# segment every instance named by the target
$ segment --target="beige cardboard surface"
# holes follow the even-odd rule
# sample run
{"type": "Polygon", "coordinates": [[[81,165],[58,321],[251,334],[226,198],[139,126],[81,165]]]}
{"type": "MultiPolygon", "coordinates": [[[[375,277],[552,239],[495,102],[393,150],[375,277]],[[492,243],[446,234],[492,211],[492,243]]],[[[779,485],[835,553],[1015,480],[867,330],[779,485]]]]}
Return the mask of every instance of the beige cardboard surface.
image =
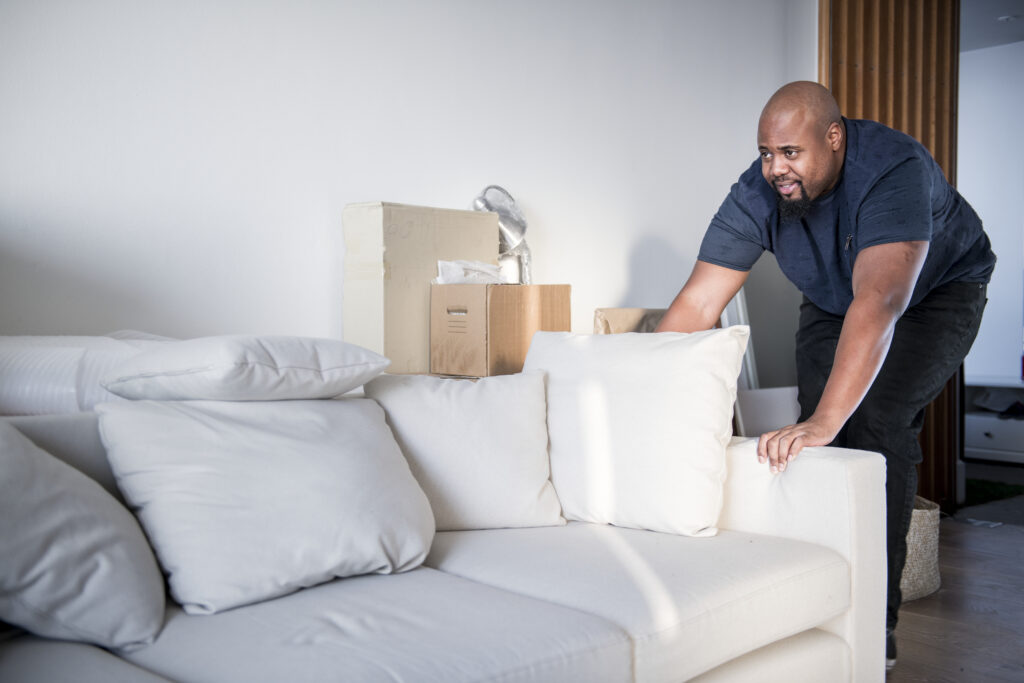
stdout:
{"type": "Polygon", "coordinates": [[[608,334],[632,332],[653,332],[667,309],[629,308],[599,308],[595,310],[594,329],[594,334],[608,334]]]}
{"type": "Polygon", "coordinates": [[[343,339],[387,356],[392,362],[390,373],[427,373],[430,365],[430,282],[437,274],[437,260],[468,260],[497,265],[499,244],[497,214],[486,212],[422,207],[383,202],[349,204],[342,213],[345,244],[343,306],[343,339]]]}
{"type": "Polygon", "coordinates": [[[533,335],[537,330],[556,331],[571,331],[571,287],[567,285],[463,285],[433,285],[431,289],[431,373],[479,377],[520,372],[533,335]]]}

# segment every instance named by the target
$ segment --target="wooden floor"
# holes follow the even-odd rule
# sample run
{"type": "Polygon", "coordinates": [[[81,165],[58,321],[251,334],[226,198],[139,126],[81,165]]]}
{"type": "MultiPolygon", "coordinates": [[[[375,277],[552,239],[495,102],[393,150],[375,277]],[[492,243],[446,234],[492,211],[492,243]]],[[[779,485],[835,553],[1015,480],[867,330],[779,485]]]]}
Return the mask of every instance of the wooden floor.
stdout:
{"type": "Polygon", "coordinates": [[[981,683],[990,681],[1024,683],[1024,527],[1006,524],[993,528],[977,526],[948,518],[941,521],[939,561],[942,586],[935,594],[902,605],[897,631],[898,663],[887,679],[887,683],[981,683]]]}

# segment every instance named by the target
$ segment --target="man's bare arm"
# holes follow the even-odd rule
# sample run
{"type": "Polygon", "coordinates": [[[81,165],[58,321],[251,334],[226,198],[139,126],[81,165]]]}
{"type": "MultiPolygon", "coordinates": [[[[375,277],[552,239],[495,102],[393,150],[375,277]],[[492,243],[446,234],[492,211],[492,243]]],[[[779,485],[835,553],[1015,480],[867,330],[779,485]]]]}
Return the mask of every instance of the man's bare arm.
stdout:
{"type": "Polygon", "coordinates": [[[858,256],[853,269],[853,300],[845,316],[831,373],[814,414],[805,422],[761,435],[758,447],[759,459],[770,464],[772,471],[782,471],[803,447],[825,445],[832,441],[863,399],[882,366],[890,345],[897,321],[906,309],[928,250],[928,242],[914,241],[878,245],[864,249],[858,256]]]}
{"type": "Polygon", "coordinates": [[[711,329],[720,318],[725,307],[742,286],[749,274],[747,271],[738,271],[700,261],[697,261],[689,278],[674,300],[659,324],[655,332],[690,332],[711,329]]]}

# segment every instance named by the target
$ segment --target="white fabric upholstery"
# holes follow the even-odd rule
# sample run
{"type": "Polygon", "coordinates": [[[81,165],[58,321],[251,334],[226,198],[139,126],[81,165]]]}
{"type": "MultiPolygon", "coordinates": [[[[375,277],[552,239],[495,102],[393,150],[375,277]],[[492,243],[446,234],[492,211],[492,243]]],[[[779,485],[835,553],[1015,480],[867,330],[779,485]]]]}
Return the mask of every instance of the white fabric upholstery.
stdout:
{"type": "Polygon", "coordinates": [[[734,439],[727,452],[729,473],[724,490],[724,503],[720,521],[720,527],[805,541],[834,549],[849,562],[853,601],[850,610],[823,627],[850,643],[853,654],[852,669],[854,681],[884,680],[884,634],[886,594],[885,461],[880,454],[854,450],[822,447],[804,449],[782,474],[773,475],[756,458],[757,439],[734,439]]]}
{"type": "Polygon", "coordinates": [[[164,584],[150,548],[134,517],[94,481],[39,448],[12,425],[0,421],[0,619],[42,636],[92,643],[111,648],[132,648],[150,642],[160,630],[164,608],[164,584]]]}
{"type": "MultiPolygon", "coordinates": [[[[799,621],[791,611],[806,611],[812,629],[759,646],[705,672],[708,681],[883,681],[885,574],[884,517],[884,460],[877,454],[827,448],[808,449],[779,476],[756,462],[753,440],[735,439],[727,451],[728,467],[718,537],[695,539],[606,527],[599,533],[631,537],[630,552],[599,551],[568,543],[506,545],[506,539],[522,534],[554,535],[580,526],[440,533],[428,563],[445,554],[449,563],[493,575],[492,587],[521,585],[542,595],[566,595],[582,605],[559,616],[545,611],[506,610],[510,597],[493,601],[491,593],[447,591],[441,582],[403,582],[426,569],[390,576],[368,576],[334,581],[284,597],[206,617],[189,617],[176,607],[170,609],[171,625],[153,645],[131,654],[141,666],[151,663],[173,680],[323,680],[323,670],[351,680],[395,680],[373,661],[401,661],[396,671],[410,680],[459,680],[497,669],[499,661],[515,657],[523,666],[493,680],[601,681],[629,679],[631,644],[611,620],[567,623],[567,613],[587,618],[593,604],[610,613],[625,614],[636,628],[671,613],[680,604],[701,605],[705,596],[725,595],[732,586],[730,574],[761,560],[751,558],[752,549],[741,548],[716,564],[706,580],[727,582],[724,593],[674,574],[691,563],[678,557],[677,543],[716,544],[750,534],[770,535],[764,541],[780,548],[792,539],[818,545],[797,544],[780,572],[796,571],[829,547],[848,561],[853,594],[849,609],[830,619],[820,600],[784,599],[796,586],[783,586],[779,607],[752,606],[727,614],[725,604],[715,611],[721,622],[685,625],[727,636],[666,646],[681,626],[637,642],[644,655],[640,681],[673,667],[662,658],[722,660],[707,648],[734,643],[733,630],[746,642],[757,629],[750,618],[763,610],[789,621],[799,621]],[[479,536],[496,535],[481,550],[498,554],[499,561],[455,559],[447,539],[479,536]],[[515,615],[514,647],[504,639],[504,614],[515,615]],[[296,633],[309,634],[308,645],[292,650],[296,633]],[[315,616],[298,614],[325,604],[332,610],[315,616]],[[613,633],[606,641],[594,624],[604,623],[613,633]],[[538,669],[543,655],[550,655],[548,668],[538,669]],[[634,591],[634,605],[618,587],[634,591]],[[346,591],[344,602],[333,599],[334,591],[346,591]]],[[[95,470],[96,443],[85,415],[12,419],[58,456],[84,470],[95,470]]],[[[78,657],[68,658],[68,669],[46,665],[58,661],[65,644],[48,640],[30,654],[36,663],[12,681],[62,681],[58,674],[80,666],[78,657]]],[[[8,655],[26,636],[0,645],[0,680],[7,680],[5,664],[29,660],[8,655]]],[[[811,586],[821,586],[823,566],[810,572],[811,586]]],[[[759,572],[753,581],[772,581],[772,572],[759,572]]],[[[683,674],[676,670],[668,680],[682,680],[683,674]]],[[[104,680],[84,673],[82,680],[104,680]]],[[[775,635],[759,632],[766,642],[775,635]]]]}
{"type": "Polygon", "coordinates": [[[426,564],[449,573],[600,616],[624,629],[634,640],[634,669],[637,682],[684,681],[745,653],[820,624],[843,611],[849,604],[849,565],[838,553],[809,543],[724,530],[715,538],[695,538],[583,523],[571,523],[564,527],[438,533],[426,564]]]}
{"type": "Polygon", "coordinates": [[[0,415],[30,415],[50,413],[73,413],[79,410],[75,379],[79,367],[82,363],[85,349],[72,347],[16,347],[9,344],[0,346],[0,415]]]}
{"type": "Polygon", "coordinates": [[[110,336],[0,336],[0,415],[66,414],[92,410],[97,403],[119,399],[101,385],[100,379],[119,364],[142,351],[163,343],[152,336],[144,338],[119,334],[117,339],[110,336]]]}
{"type": "Polygon", "coordinates": [[[156,644],[128,655],[132,662],[174,680],[202,683],[313,681],[320,683],[394,683],[398,681],[453,683],[488,681],[566,683],[572,681],[625,683],[630,680],[630,643],[623,631],[596,617],[422,568],[401,575],[356,577],[332,582],[280,598],[211,616],[193,617],[172,608],[165,630],[156,644]]]}
{"type": "Polygon", "coordinates": [[[572,519],[695,536],[715,534],[725,475],[725,449],[732,432],[732,409],[736,394],[736,384],[750,328],[738,326],[690,334],[679,333],[590,335],[550,332],[535,333],[524,366],[524,372],[543,369],[547,374],[547,397],[552,481],[567,519],[572,519]]]}
{"type": "Polygon", "coordinates": [[[817,629],[810,629],[762,648],[730,661],[705,674],[693,679],[691,683],[744,683],[752,681],[759,683],[814,683],[852,681],[851,674],[851,654],[847,643],[833,634],[817,629]]]}
{"type": "Polygon", "coordinates": [[[566,523],[551,483],[548,457],[544,376],[542,372],[488,377],[474,380],[408,375],[384,375],[365,385],[365,395],[379,402],[411,469],[430,501],[438,530],[455,530],[554,525],[566,523]]]}
{"type": "Polygon", "coordinates": [[[25,635],[0,643],[0,681],[12,683],[170,683],[167,679],[142,669],[111,653],[99,648],[79,643],[46,639],[25,635]]]}
{"type": "Polygon", "coordinates": [[[131,399],[255,401],[332,398],[357,387],[379,374],[390,364],[389,360],[369,350],[338,340],[282,336],[229,335],[160,343],[118,365],[102,383],[105,388],[116,395],[131,399]]]}
{"type": "Polygon", "coordinates": [[[340,576],[405,571],[422,563],[435,530],[428,502],[413,477],[386,424],[382,408],[369,399],[332,400],[263,402],[159,401],[126,401],[99,405],[101,435],[120,488],[137,513],[168,579],[173,597],[191,613],[209,613],[273,597],[340,576]]]}

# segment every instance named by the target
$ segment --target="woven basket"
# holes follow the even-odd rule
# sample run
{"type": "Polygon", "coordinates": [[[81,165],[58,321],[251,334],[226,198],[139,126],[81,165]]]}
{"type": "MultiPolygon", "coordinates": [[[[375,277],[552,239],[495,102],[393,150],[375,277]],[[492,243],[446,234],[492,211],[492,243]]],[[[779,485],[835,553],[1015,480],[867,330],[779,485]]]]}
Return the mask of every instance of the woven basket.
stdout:
{"type": "Polygon", "coordinates": [[[938,562],[938,551],[940,508],[938,504],[916,495],[911,522],[907,536],[907,556],[900,583],[903,601],[910,601],[927,596],[939,589],[941,583],[938,562]]]}

